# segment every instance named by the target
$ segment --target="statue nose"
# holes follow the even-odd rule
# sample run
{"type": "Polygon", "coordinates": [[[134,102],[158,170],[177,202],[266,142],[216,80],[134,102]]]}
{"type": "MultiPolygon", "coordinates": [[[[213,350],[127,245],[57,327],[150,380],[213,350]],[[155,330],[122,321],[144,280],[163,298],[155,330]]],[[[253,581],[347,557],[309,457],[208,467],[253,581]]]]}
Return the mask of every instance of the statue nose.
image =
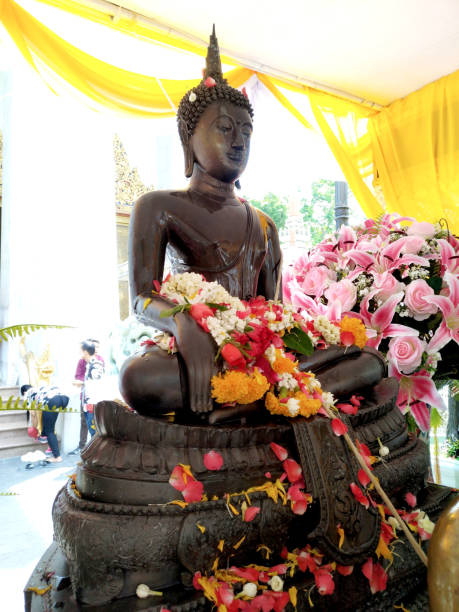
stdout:
{"type": "Polygon", "coordinates": [[[234,138],[232,145],[233,148],[242,150],[245,148],[245,144],[243,136],[241,131],[240,130],[236,130],[234,138]]]}

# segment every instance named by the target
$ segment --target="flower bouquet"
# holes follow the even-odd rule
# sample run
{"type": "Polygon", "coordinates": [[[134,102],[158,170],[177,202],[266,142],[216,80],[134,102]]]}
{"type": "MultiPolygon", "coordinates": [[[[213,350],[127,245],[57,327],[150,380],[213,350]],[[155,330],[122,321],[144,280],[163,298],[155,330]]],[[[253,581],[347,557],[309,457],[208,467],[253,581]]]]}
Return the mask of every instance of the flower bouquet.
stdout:
{"type": "MultiPolygon", "coordinates": [[[[322,407],[331,408],[334,404],[333,395],[322,388],[312,372],[301,372],[295,354],[311,354],[315,348],[325,348],[333,344],[357,344],[363,347],[367,340],[364,325],[358,320],[345,317],[340,321],[332,322],[322,314],[304,317],[295,312],[293,307],[260,296],[246,301],[231,296],[218,282],[207,282],[200,274],[185,273],[167,277],[162,284],[155,283],[155,292],[176,305],[163,312],[161,316],[171,316],[179,312],[187,311],[205,331],[211,334],[218,348],[216,356],[220,371],[211,380],[212,397],[221,405],[250,404],[261,399],[270,413],[292,417],[300,415],[306,417],[316,414],[322,407]]],[[[161,334],[154,342],[162,348],[171,352],[176,351],[174,338],[167,334],[161,334]]]]}
{"type": "Polygon", "coordinates": [[[296,311],[313,316],[325,315],[332,321],[341,319],[343,315],[357,318],[364,323],[369,340],[368,345],[378,349],[386,356],[389,364],[389,375],[394,376],[401,382],[397,403],[403,413],[410,412],[421,430],[428,431],[430,424],[430,411],[428,406],[444,408],[443,402],[435,387],[434,379],[458,378],[459,308],[459,241],[446,230],[426,222],[416,222],[413,218],[384,215],[379,220],[369,219],[356,229],[344,225],[337,234],[324,240],[299,259],[284,275],[284,301],[291,304],[296,311]],[[402,223],[411,222],[408,227],[402,223]]]}

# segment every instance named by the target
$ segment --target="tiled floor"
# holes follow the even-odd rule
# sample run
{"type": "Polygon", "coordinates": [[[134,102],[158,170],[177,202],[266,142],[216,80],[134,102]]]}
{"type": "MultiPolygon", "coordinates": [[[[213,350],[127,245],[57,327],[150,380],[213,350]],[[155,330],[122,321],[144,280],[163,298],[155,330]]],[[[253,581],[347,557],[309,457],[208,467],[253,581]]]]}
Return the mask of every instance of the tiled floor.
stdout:
{"type": "Polygon", "coordinates": [[[64,456],[62,463],[36,467],[31,470],[25,470],[25,465],[19,457],[0,460],[0,523],[1,527],[0,550],[0,570],[1,580],[0,609],[5,612],[19,612],[24,610],[23,589],[38,560],[51,543],[53,534],[51,512],[52,504],[57,492],[65,483],[69,475],[74,472],[80,456],[64,456]],[[15,493],[15,495],[4,495],[7,493],[15,493]]]}

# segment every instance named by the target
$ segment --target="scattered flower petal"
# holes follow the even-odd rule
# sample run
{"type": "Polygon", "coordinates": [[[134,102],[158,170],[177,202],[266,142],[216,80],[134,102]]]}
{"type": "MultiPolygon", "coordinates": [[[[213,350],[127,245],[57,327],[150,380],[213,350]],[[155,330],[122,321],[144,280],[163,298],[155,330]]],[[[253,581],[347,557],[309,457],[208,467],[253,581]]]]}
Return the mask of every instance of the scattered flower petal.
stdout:
{"type": "Polygon", "coordinates": [[[203,460],[205,467],[209,470],[213,471],[217,471],[221,469],[223,465],[223,459],[220,453],[213,450],[204,455],[203,460]]]}
{"type": "Polygon", "coordinates": [[[286,449],[283,447],[271,441],[270,446],[272,450],[278,459],[279,461],[283,461],[288,458],[288,453],[286,449]]]}
{"type": "Polygon", "coordinates": [[[347,426],[338,418],[334,418],[333,420],[332,418],[331,424],[334,434],[338,436],[344,435],[348,430],[347,426]]]}

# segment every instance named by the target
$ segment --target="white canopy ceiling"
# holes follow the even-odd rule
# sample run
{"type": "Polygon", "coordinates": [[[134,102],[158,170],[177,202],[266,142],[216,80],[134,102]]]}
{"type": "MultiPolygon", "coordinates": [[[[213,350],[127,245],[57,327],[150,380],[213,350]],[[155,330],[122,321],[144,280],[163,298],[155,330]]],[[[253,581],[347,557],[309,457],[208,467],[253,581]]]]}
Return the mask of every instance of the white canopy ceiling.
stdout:
{"type": "Polygon", "coordinates": [[[102,0],[80,0],[85,4],[106,8],[112,5],[114,13],[122,9],[130,10],[153,19],[166,27],[206,42],[214,22],[222,52],[238,58],[242,64],[276,75],[281,73],[352,95],[365,100],[385,105],[459,68],[459,0],[283,0],[186,0],[127,0],[110,3],[102,0]]]}

